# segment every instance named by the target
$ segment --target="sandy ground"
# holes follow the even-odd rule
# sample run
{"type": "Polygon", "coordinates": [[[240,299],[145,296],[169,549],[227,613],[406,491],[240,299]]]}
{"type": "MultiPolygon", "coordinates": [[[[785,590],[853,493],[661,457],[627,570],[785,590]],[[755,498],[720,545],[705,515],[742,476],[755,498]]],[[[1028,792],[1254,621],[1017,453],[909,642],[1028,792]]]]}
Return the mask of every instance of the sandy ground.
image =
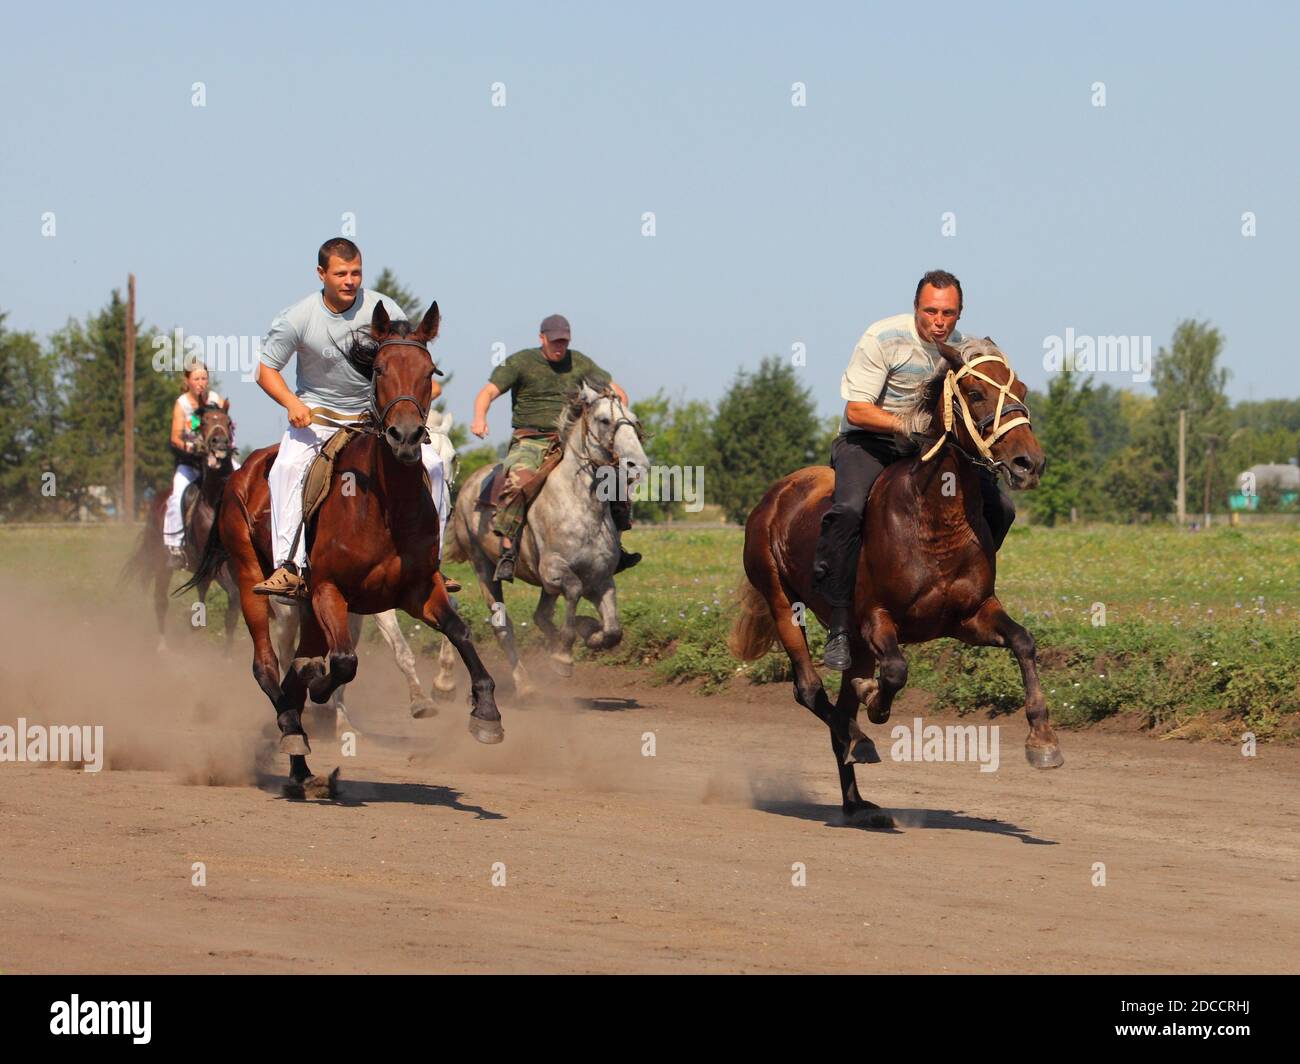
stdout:
{"type": "MultiPolygon", "coordinates": [[[[103,723],[109,766],[97,774],[62,766],[0,763],[0,968],[7,972],[795,972],[1200,972],[1300,970],[1300,749],[1263,746],[1252,760],[1234,746],[1189,744],[1094,731],[1061,733],[1066,767],[1045,774],[1023,762],[1024,719],[1001,719],[1001,768],[889,761],[888,728],[871,727],[886,761],[857,769],[863,794],[894,812],[893,831],[842,824],[830,748],[822,726],[778,685],[707,697],[685,688],[655,686],[643,675],[589,665],[562,681],[535,665],[547,696],[521,704],[496,658],[506,743],[482,748],[466,733],[464,692],[432,721],[408,718],[404,686],[383,645],[368,646],[347,703],[361,733],[354,756],[344,756],[330,726],[312,725],[315,772],[343,768],[339,800],[312,804],[282,797],[285,760],[269,753],[270,709],[250,678],[246,635],[229,662],[191,638],[184,653],[155,654],[144,614],[115,618],[58,613],[19,595],[0,606],[0,722],[103,723]],[[207,884],[194,886],[194,862],[202,862],[207,884]],[[1105,865],[1106,885],[1093,886],[1097,861],[1105,865]],[[642,754],[652,732],[656,756],[642,754]]],[[[896,706],[895,722],[909,722],[925,703],[914,693],[896,706]]]]}

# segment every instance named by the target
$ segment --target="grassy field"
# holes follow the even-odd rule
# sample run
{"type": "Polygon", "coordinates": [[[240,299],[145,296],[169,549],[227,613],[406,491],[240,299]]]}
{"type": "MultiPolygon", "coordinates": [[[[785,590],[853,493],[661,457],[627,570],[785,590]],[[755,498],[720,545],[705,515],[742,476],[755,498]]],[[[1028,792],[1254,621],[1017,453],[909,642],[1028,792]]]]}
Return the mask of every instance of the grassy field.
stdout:
{"type": "MultiPolygon", "coordinates": [[[[1188,533],[1165,527],[1105,526],[1013,529],[1000,557],[999,593],[1010,612],[1035,634],[1053,720],[1070,727],[1117,716],[1162,734],[1230,739],[1249,729],[1261,738],[1300,738],[1300,528],[1281,525],[1188,533]]],[[[741,667],[726,649],[743,532],[731,527],[637,528],[626,537],[629,548],[645,552],[645,562],[619,577],[620,610],[626,632],[624,644],[603,658],[650,668],[666,682],[698,680],[705,694],[732,682],[784,682],[790,674],[783,652],[741,667]]],[[[0,572],[105,603],[115,597],[114,579],[137,533],[113,526],[0,527],[0,572]]],[[[907,648],[912,684],[931,692],[939,704],[963,711],[1017,712],[1023,699],[1019,673],[1009,653],[942,642],[907,648]]],[[[536,590],[519,585],[508,590],[507,602],[525,647],[535,642],[531,618],[536,590]]],[[[485,608],[473,590],[460,598],[477,640],[491,644],[485,608]]],[[[224,609],[224,595],[213,593],[207,635],[216,639],[224,609]]],[[[436,647],[434,634],[410,622],[415,644],[427,653],[436,647]]],[[[448,569],[472,589],[468,566],[452,564],[448,569]]],[[[818,655],[824,635],[814,621],[808,635],[818,655]]]]}

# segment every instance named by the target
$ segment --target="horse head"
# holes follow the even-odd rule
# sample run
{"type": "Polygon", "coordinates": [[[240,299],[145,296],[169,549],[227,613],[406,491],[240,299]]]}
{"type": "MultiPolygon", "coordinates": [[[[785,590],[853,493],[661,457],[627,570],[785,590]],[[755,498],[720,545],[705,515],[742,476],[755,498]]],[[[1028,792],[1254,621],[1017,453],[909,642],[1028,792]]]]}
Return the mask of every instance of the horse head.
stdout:
{"type": "Polygon", "coordinates": [[[626,408],[608,385],[596,389],[584,381],[580,388],[572,395],[557,424],[557,430],[567,450],[582,463],[592,467],[616,467],[629,488],[649,472],[649,462],[642,445],[644,432],[636,415],[626,408]]]}
{"type": "Polygon", "coordinates": [[[1017,490],[1036,487],[1045,466],[1045,457],[1033,433],[1024,401],[1027,391],[994,341],[987,337],[982,340],[969,338],[956,348],[941,342],[937,346],[948,364],[948,369],[934,380],[932,422],[945,433],[924,457],[930,458],[950,435],[966,455],[983,464],[1006,470],[1012,487],[1017,490]]]}
{"type": "Polygon", "coordinates": [[[223,399],[220,404],[207,404],[198,411],[199,423],[197,433],[202,453],[206,456],[206,463],[209,468],[217,468],[228,460],[233,450],[234,432],[234,424],[229,415],[229,399],[223,399]]]}
{"type": "Polygon", "coordinates": [[[369,329],[353,343],[346,356],[352,367],[372,381],[371,414],[376,432],[383,437],[398,460],[408,465],[420,462],[421,445],[428,440],[426,421],[432,401],[432,381],[435,374],[441,375],[427,348],[437,335],[441,316],[436,302],[431,305],[417,327],[405,321],[391,321],[382,301],[376,305],[369,329]]]}

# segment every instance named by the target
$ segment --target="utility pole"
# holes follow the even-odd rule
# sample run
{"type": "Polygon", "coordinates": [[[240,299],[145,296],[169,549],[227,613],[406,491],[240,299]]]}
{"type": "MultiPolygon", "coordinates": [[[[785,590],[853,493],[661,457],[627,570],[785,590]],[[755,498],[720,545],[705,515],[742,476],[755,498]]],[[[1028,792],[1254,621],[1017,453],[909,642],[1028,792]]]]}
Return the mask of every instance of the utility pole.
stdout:
{"type": "Polygon", "coordinates": [[[135,515],[134,492],[134,382],[135,360],[135,282],[133,274],[129,274],[125,329],[123,401],[124,446],[123,485],[123,509],[121,520],[127,522],[133,521],[135,515]]]}
{"type": "Polygon", "coordinates": [[[1186,432],[1186,409],[1179,409],[1179,439],[1178,462],[1177,501],[1177,523],[1180,528],[1185,525],[1186,510],[1185,505],[1185,454],[1186,432]]]}

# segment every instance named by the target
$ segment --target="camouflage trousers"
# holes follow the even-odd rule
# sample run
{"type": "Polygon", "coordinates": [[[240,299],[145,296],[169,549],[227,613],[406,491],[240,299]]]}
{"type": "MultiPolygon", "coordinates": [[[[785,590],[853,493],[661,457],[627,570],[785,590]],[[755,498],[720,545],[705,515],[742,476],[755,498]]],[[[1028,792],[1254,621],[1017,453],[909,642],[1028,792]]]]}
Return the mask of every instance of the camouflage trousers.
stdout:
{"type": "MultiPolygon", "coordinates": [[[[512,545],[517,545],[517,538],[524,524],[528,503],[523,487],[541,467],[553,444],[553,439],[545,437],[521,438],[515,437],[503,462],[502,475],[506,480],[502,499],[493,516],[492,529],[500,536],[508,538],[512,545]]],[[[631,528],[631,503],[626,500],[612,500],[609,505],[617,528],[625,532],[631,528]]]]}
{"type": "Polygon", "coordinates": [[[513,439],[503,463],[502,475],[505,479],[505,494],[493,517],[492,528],[499,536],[508,537],[513,545],[524,523],[528,502],[522,490],[523,486],[538,470],[552,445],[552,440],[545,437],[513,439]]]}

